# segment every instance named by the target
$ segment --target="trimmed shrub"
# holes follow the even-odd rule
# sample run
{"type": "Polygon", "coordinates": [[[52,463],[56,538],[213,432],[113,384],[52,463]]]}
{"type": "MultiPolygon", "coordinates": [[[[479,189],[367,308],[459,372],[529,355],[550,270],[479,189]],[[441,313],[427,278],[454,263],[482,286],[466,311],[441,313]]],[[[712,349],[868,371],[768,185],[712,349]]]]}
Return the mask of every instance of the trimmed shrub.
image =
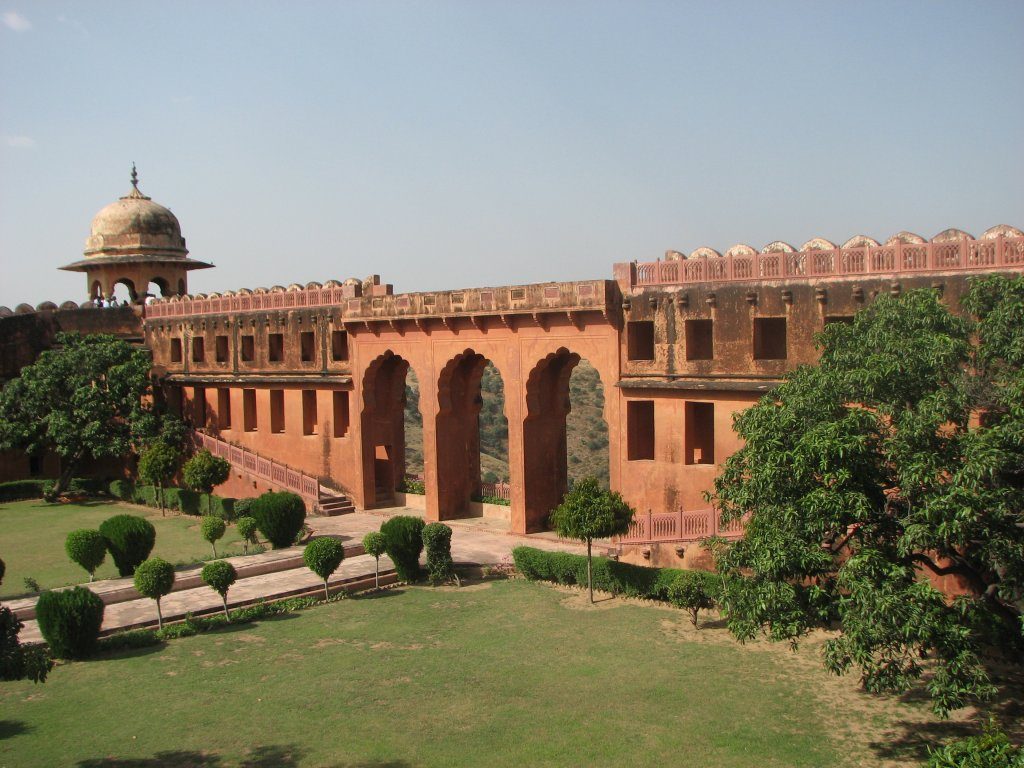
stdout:
{"type": "Polygon", "coordinates": [[[216,548],[216,542],[223,537],[226,531],[226,524],[221,518],[209,515],[202,517],[201,526],[201,533],[204,539],[210,543],[213,549],[214,557],[217,557],[216,548]]]}
{"type": "Polygon", "coordinates": [[[180,489],[171,487],[173,488],[165,488],[163,492],[166,508],[174,510],[181,510],[180,493],[180,489]]]}
{"type": "Polygon", "coordinates": [[[379,560],[381,555],[385,553],[386,549],[386,539],[384,535],[378,531],[371,531],[364,536],[362,543],[365,553],[375,557],[375,588],[379,588],[379,560]]]}
{"type": "Polygon", "coordinates": [[[344,547],[338,540],[328,537],[321,537],[312,540],[306,546],[303,553],[303,559],[306,566],[323,580],[324,585],[325,599],[329,598],[328,585],[328,579],[337,569],[343,560],[344,556],[344,547]]]}
{"type": "Polygon", "coordinates": [[[155,545],[156,532],[154,526],[148,521],[141,517],[129,515],[117,515],[106,520],[100,525],[99,530],[121,576],[129,576],[135,573],[137,566],[146,560],[155,545]]]}
{"type": "Polygon", "coordinates": [[[41,480],[20,480],[0,483],[0,502],[6,502],[37,498],[43,498],[44,486],[47,481],[41,480]]]}
{"type": "Polygon", "coordinates": [[[700,610],[713,608],[716,604],[717,585],[714,574],[704,571],[682,571],[676,575],[668,590],[668,599],[675,607],[688,611],[694,627],[698,626],[698,614],[700,610]]]}
{"type": "Polygon", "coordinates": [[[936,751],[930,751],[926,768],[1024,768],[1024,747],[1014,746],[1006,734],[999,730],[994,721],[990,720],[982,734],[953,740],[936,751]]]}
{"type": "Polygon", "coordinates": [[[91,496],[104,496],[109,495],[109,481],[101,478],[73,478],[69,485],[69,491],[76,493],[80,493],[91,496]]]}
{"type": "Polygon", "coordinates": [[[233,506],[233,512],[237,517],[248,516],[250,512],[252,503],[255,500],[252,498],[244,498],[240,499],[235,499],[233,506]]]}
{"type": "Polygon", "coordinates": [[[149,485],[135,486],[134,497],[135,503],[153,507],[159,507],[158,490],[155,486],[149,485]]]}
{"type": "Polygon", "coordinates": [[[158,614],[158,628],[162,628],[162,615],[160,607],[160,599],[172,590],[175,577],[173,566],[161,558],[155,557],[147,560],[137,567],[134,578],[134,586],[141,595],[155,600],[158,614]]]}
{"type": "Polygon", "coordinates": [[[99,596],[83,586],[66,590],[45,592],[41,594],[36,605],[36,616],[41,633],[49,645],[52,653],[56,658],[69,659],[85,658],[94,651],[104,615],[104,605],[99,596]]]}
{"type": "Polygon", "coordinates": [[[109,493],[115,498],[128,502],[132,502],[134,498],[134,484],[129,480],[119,479],[112,481],[109,485],[109,493]]]}
{"type": "Polygon", "coordinates": [[[237,579],[237,571],[231,563],[223,560],[218,560],[206,564],[201,571],[201,580],[221,596],[223,604],[225,617],[229,619],[226,598],[227,592],[237,579]]]}
{"type": "Polygon", "coordinates": [[[244,550],[247,554],[250,543],[255,546],[258,542],[256,537],[257,529],[257,525],[255,519],[249,516],[241,516],[236,521],[236,527],[239,534],[242,537],[244,550]]]}
{"type": "Polygon", "coordinates": [[[204,494],[202,504],[210,510],[209,514],[228,522],[232,521],[235,517],[234,505],[236,500],[230,497],[223,497],[204,494]]]}
{"type": "Polygon", "coordinates": [[[182,469],[182,477],[186,486],[207,496],[207,514],[212,514],[212,509],[209,503],[214,487],[224,482],[229,478],[231,468],[229,462],[222,458],[215,456],[209,451],[204,449],[199,451],[188,460],[182,469]]]}
{"type": "Polygon", "coordinates": [[[428,577],[433,584],[443,583],[457,578],[454,571],[454,566],[451,554],[451,544],[452,528],[438,521],[424,526],[421,534],[426,554],[426,562],[428,577]]]}
{"type": "Polygon", "coordinates": [[[275,549],[292,546],[303,526],[306,513],[305,505],[301,497],[289,492],[267,492],[254,500],[250,508],[251,516],[255,519],[258,529],[275,549]]]}
{"type": "Polygon", "coordinates": [[[419,558],[423,548],[422,532],[426,524],[421,518],[410,516],[396,516],[386,521],[379,529],[386,539],[386,551],[393,563],[400,580],[411,582],[417,581],[420,573],[419,558]]]}
{"type": "Polygon", "coordinates": [[[200,515],[201,503],[201,494],[195,491],[186,489],[176,489],[177,502],[176,506],[182,513],[196,516],[200,515]]]}
{"type": "Polygon", "coordinates": [[[65,550],[71,560],[87,571],[91,582],[94,577],[94,571],[104,562],[106,554],[106,543],[102,535],[98,530],[86,529],[80,529],[69,532],[65,542],[65,550]]]}
{"type": "MultiPolygon", "coordinates": [[[[595,589],[618,595],[663,601],[668,600],[668,590],[677,575],[685,572],[679,569],[643,567],[596,556],[593,560],[593,585],[595,589]]],[[[562,552],[549,552],[529,547],[515,547],[512,553],[517,570],[527,579],[550,581],[567,585],[586,585],[586,557],[562,552]]]]}

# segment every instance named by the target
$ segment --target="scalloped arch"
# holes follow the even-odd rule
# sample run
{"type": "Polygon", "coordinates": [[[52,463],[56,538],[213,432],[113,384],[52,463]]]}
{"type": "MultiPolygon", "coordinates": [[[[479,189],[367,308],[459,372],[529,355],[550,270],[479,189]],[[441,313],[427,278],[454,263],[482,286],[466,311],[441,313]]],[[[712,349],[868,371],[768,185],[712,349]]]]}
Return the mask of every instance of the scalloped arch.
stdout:
{"type": "Polygon", "coordinates": [[[700,247],[694,250],[689,256],[689,258],[717,258],[723,255],[716,250],[706,246],[704,247],[700,247]]]}

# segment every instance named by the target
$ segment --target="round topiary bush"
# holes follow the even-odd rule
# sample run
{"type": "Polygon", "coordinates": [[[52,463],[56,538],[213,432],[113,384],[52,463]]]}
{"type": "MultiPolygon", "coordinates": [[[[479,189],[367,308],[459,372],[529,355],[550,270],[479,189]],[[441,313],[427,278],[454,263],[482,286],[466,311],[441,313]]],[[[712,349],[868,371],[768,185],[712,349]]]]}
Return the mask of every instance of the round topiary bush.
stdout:
{"type": "Polygon", "coordinates": [[[362,543],[365,553],[375,558],[375,588],[379,588],[379,562],[380,556],[386,552],[386,539],[384,535],[378,531],[371,531],[364,536],[362,543]]]}
{"type": "Polygon", "coordinates": [[[251,506],[254,499],[252,498],[241,498],[234,501],[234,513],[236,517],[247,516],[250,514],[251,506]]]}
{"type": "Polygon", "coordinates": [[[250,544],[254,545],[258,544],[256,535],[257,531],[257,524],[253,517],[247,515],[238,518],[235,522],[238,533],[243,539],[243,546],[246,553],[250,544]]]}
{"type": "Polygon", "coordinates": [[[155,600],[158,614],[158,628],[162,629],[162,615],[160,605],[160,598],[169,593],[172,589],[175,578],[173,566],[162,558],[154,557],[140,564],[135,571],[134,580],[134,586],[141,595],[155,600]]]}
{"type": "Polygon", "coordinates": [[[231,563],[221,560],[206,563],[201,572],[201,580],[221,596],[223,604],[225,616],[230,620],[227,607],[226,596],[229,589],[237,579],[237,571],[231,563]]]}
{"type": "Polygon", "coordinates": [[[40,630],[55,657],[65,659],[85,658],[94,650],[104,615],[104,604],[96,594],[84,587],[76,587],[67,590],[43,592],[36,603],[36,616],[40,630]]]}
{"type": "Polygon", "coordinates": [[[216,542],[224,536],[226,529],[226,524],[220,517],[206,515],[202,518],[201,527],[201,533],[204,539],[210,543],[213,548],[214,557],[217,557],[216,548],[216,542]]]}
{"type": "Polygon", "coordinates": [[[454,565],[451,555],[451,543],[452,529],[443,523],[435,522],[424,526],[422,530],[422,539],[426,552],[427,570],[430,581],[435,584],[442,583],[455,579],[454,565]]]}
{"type": "Polygon", "coordinates": [[[399,579],[408,582],[415,582],[420,575],[419,558],[423,548],[422,532],[425,524],[421,518],[409,516],[396,516],[386,521],[381,527],[380,531],[386,539],[386,551],[394,565],[399,579]]]}
{"type": "Polygon", "coordinates": [[[718,582],[712,573],[704,571],[681,571],[670,584],[667,591],[669,601],[675,606],[688,612],[694,627],[698,625],[698,614],[700,610],[713,608],[716,604],[716,596],[718,589],[718,582]]]}
{"type": "Polygon", "coordinates": [[[100,525],[99,530],[121,576],[133,575],[138,565],[145,561],[151,552],[155,543],[156,530],[150,522],[141,517],[129,515],[117,515],[106,520],[100,525]]]}
{"type": "Polygon", "coordinates": [[[250,508],[251,516],[255,519],[258,529],[275,549],[292,546],[304,523],[306,511],[302,498],[291,492],[267,492],[254,500],[250,508]]]}
{"type": "Polygon", "coordinates": [[[341,563],[344,557],[344,549],[341,543],[334,538],[326,537],[320,537],[309,542],[304,550],[303,557],[306,566],[320,577],[324,582],[325,599],[329,598],[328,585],[328,580],[341,563]]]}
{"type": "Polygon", "coordinates": [[[98,530],[86,529],[78,529],[69,533],[65,542],[65,549],[70,559],[88,572],[90,582],[94,577],[94,572],[104,562],[106,554],[106,543],[102,535],[98,530]]]}

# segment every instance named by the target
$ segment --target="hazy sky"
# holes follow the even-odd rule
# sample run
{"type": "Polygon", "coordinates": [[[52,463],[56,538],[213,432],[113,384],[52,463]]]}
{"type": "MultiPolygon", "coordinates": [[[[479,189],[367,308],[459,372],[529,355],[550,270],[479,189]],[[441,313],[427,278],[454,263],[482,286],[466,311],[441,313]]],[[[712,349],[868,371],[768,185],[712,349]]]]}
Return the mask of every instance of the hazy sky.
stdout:
{"type": "Polygon", "coordinates": [[[399,291],[609,277],[613,261],[654,260],[666,250],[785,240],[798,246],[814,235],[840,242],[859,232],[882,239],[904,228],[928,237],[951,225],[977,234],[996,223],[1024,224],[1024,2],[592,2],[149,2],[0,2],[0,304],[86,298],[86,277],[55,268],[80,258],[94,213],[129,190],[130,163],[138,163],[142,190],[178,215],[192,256],[218,266],[190,277],[193,293],[379,274],[399,291]]]}

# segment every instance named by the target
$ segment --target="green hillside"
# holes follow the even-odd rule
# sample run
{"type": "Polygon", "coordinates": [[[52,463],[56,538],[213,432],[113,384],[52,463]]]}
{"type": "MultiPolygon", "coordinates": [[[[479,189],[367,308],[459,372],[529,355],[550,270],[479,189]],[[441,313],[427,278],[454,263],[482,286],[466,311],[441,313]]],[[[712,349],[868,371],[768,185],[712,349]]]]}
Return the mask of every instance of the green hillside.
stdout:
{"type": "MultiPolygon", "coordinates": [[[[597,371],[584,359],[573,371],[570,381],[570,395],[571,411],[567,419],[567,463],[570,482],[589,476],[596,476],[606,487],[608,483],[608,428],[603,416],[604,398],[597,371]]],[[[508,480],[508,429],[504,409],[504,392],[502,379],[494,367],[488,363],[481,378],[480,442],[481,448],[481,474],[484,481],[508,480]]],[[[405,416],[407,473],[418,474],[423,472],[422,443],[422,419],[419,409],[419,384],[411,369],[406,382],[406,401],[405,416]]]]}

